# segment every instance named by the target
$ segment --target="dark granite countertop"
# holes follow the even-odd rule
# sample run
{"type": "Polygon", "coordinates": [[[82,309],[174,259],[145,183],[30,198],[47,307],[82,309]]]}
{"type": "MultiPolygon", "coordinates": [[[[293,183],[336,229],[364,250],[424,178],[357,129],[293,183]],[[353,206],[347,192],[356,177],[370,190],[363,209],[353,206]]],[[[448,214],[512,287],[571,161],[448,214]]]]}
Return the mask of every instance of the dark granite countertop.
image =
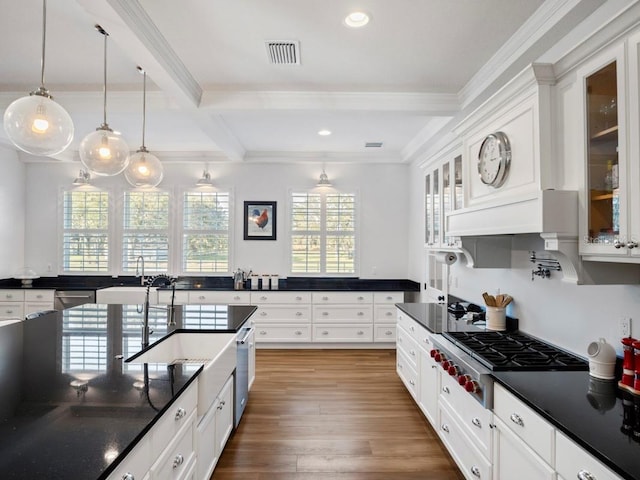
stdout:
{"type": "Polygon", "coordinates": [[[595,379],[589,376],[588,372],[551,372],[493,372],[496,380],[548,421],[623,478],[633,480],[640,478],[640,398],[618,389],[616,382],[595,379]]]}
{"type": "MultiPolygon", "coordinates": [[[[94,480],[107,478],[109,474],[196,377],[203,367],[198,364],[170,365],[158,363],[149,364],[123,362],[141,350],[141,315],[136,305],[105,305],[88,304],[61,311],[50,311],[0,328],[0,467],[2,479],[71,478],[94,480]],[[79,394],[72,384],[81,385],[79,394]]],[[[175,332],[236,332],[256,309],[251,306],[201,305],[176,306],[176,327],[167,327],[167,310],[156,309],[150,310],[150,324],[154,331],[149,340],[152,344],[175,332]]]]}
{"type": "MultiPolygon", "coordinates": [[[[369,279],[334,277],[288,277],[279,280],[279,290],[290,291],[397,291],[420,292],[420,283],[404,279],[369,279]]],[[[31,287],[23,287],[20,280],[14,279],[0,279],[0,288],[25,288],[67,290],[91,290],[115,286],[140,286],[140,279],[133,276],[114,277],[110,276],[84,276],[63,275],[55,277],[42,277],[34,279],[31,287]]],[[[217,290],[226,291],[233,290],[233,279],[229,277],[178,277],[175,288],[184,290],[188,289],[217,290]]],[[[247,281],[247,291],[249,285],[247,281]]]]}

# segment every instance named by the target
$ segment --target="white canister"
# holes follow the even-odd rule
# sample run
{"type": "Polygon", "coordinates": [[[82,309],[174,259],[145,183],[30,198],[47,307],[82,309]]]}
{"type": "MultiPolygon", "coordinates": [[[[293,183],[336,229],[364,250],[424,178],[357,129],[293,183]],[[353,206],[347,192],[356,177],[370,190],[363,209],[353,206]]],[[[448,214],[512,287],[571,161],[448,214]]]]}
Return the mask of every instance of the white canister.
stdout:
{"type": "Polygon", "coordinates": [[[250,276],[250,286],[251,290],[258,290],[259,286],[259,276],[254,274],[250,276]]]}
{"type": "Polygon", "coordinates": [[[271,290],[278,290],[279,288],[279,276],[278,274],[274,274],[272,275],[271,276],[271,290]]]}
{"type": "Polygon", "coordinates": [[[501,331],[506,330],[506,307],[498,307],[486,306],[486,328],[489,330],[501,331]]]}
{"type": "Polygon", "coordinates": [[[590,343],[587,348],[587,352],[589,359],[589,374],[596,378],[610,380],[615,379],[615,375],[616,353],[614,347],[606,342],[605,338],[600,338],[598,341],[590,343]]]}
{"type": "Polygon", "coordinates": [[[271,286],[271,280],[269,275],[262,275],[261,278],[261,289],[264,290],[270,290],[271,286]]]}

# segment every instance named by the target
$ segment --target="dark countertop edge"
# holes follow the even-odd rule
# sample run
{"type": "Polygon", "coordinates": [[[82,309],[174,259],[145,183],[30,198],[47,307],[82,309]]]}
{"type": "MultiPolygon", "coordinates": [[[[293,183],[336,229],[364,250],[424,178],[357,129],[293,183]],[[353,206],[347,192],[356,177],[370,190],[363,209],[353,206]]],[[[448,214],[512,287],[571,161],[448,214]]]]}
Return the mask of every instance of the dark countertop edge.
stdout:
{"type": "MultiPolygon", "coordinates": [[[[278,290],[252,290],[245,287],[245,291],[390,291],[420,292],[420,284],[414,281],[406,279],[363,279],[352,277],[289,277],[280,279],[278,290]]],[[[29,290],[38,289],[73,290],[91,290],[119,286],[141,286],[140,279],[133,276],[114,277],[110,276],[86,276],[62,275],[53,277],[41,277],[33,280],[33,284],[28,287],[23,287],[20,280],[12,278],[0,279],[0,288],[29,290]]],[[[207,290],[234,291],[232,277],[197,277],[178,277],[176,290],[207,290]]]]}
{"type": "Polygon", "coordinates": [[[159,410],[155,416],[138,434],[108,466],[100,475],[97,480],[106,480],[110,475],[145,436],[158,421],[195,380],[202,371],[204,367],[202,364],[200,367],[191,377],[165,405],[162,409],[159,410]]]}
{"type": "Polygon", "coordinates": [[[511,386],[507,380],[500,378],[499,373],[496,375],[492,374],[492,378],[532,409],[543,418],[576,443],[584,450],[593,456],[608,468],[625,479],[630,480],[637,480],[637,477],[622,469],[606,455],[586,442],[580,437],[564,427],[561,422],[541,408],[535,403],[519,392],[516,388],[511,386]]]}

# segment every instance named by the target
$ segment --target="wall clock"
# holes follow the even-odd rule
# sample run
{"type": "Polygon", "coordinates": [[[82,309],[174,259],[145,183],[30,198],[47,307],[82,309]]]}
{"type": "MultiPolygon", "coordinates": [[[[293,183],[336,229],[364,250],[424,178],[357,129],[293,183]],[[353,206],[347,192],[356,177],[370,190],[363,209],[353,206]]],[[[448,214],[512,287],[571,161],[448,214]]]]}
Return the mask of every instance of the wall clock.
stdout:
{"type": "Polygon", "coordinates": [[[495,132],[486,136],[481,145],[479,152],[477,166],[479,175],[482,183],[497,188],[503,185],[507,177],[509,171],[511,158],[511,147],[507,135],[502,132],[495,132]]]}

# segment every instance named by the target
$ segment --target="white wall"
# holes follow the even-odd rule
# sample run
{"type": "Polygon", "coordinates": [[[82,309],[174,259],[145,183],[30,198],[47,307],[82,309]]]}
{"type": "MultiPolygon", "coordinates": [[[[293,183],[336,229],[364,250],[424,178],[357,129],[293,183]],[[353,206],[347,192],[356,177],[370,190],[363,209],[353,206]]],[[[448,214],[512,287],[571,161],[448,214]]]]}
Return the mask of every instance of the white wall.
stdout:
{"type": "MultiPolygon", "coordinates": [[[[247,163],[210,164],[210,172],[216,185],[232,188],[236,221],[233,230],[233,255],[232,268],[253,269],[254,272],[288,275],[287,238],[288,193],[290,189],[308,189],[314,187],[323,167],[317,164],[306,165],[247,163]],[[242,209],[245,200],[278,202],[277,241],[243,241],[242,209]]],[[[330,164],[326,166],[326,171],[336,190],[358,192],[360,201],[360,278],[406,278],[409,193],[407,188],[409,167],[405,165],[330,164]]],[[[26,256],[32,267],[42,274],[56,274],[59,262],[58,231],[58,207],[60,186],[70,185],[81,166],[77,163],[39,163],[26,166],[30,194],[27,201],[26,256]],[[50,264],[52,273],[46,273],[50,264]]],[[[171,163],[165,165],[165,178],[159,187],[194,185],[204,169],[204,163],[171,163]]],[[[114,178],[99,178],[94,180],[95,185],[129,188],[122,175],[114,178]]]]}
{"type": "Polygon", "coordinates": [[[0,247],[0,278],[12,276],[26,265],[24,260],[25,220],[25,197],[26,193],[25,172],[25,165],[19,161],[17,153],[12,149],[0,145],[0,164],[2,165],[0,179],[0,247]]]}

